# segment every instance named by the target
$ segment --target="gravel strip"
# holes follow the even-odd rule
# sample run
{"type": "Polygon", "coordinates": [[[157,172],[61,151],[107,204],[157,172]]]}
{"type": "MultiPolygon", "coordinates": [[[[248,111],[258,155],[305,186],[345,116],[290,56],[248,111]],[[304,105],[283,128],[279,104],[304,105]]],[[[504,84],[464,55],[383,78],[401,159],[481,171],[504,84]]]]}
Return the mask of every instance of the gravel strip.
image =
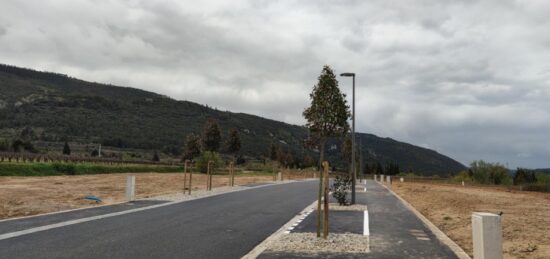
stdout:
{"type": "Polygon", "coordinates": [[[367,210],[367,205],[359,204],[350,205],[346,206],[339,205],[338,203],[329,203],[329,211],[363,211],[367,210]]]}
{"type": "Polygon", "coordinates": [[[317,238],[315,233],[292,233],[290,234],[282,235],[279,239],[269,244],[268,251],[279,252],[288,252],[313,254],[320,253],[341,253],[350,254],[367,253],[370,251],[369,246],[369,237],[357,234],[348,233],[338,234],[329,234],[328,239],[317,238]]]}

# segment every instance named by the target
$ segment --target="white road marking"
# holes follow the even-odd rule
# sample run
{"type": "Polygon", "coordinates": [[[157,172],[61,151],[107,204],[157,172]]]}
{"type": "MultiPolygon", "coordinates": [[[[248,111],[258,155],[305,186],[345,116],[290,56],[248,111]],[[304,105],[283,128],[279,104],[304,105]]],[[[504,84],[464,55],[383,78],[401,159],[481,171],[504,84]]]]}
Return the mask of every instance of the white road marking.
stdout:
{"type": "Polygon", "coordinates": [[[365,210],[364,213],[364,219],[363,234],[364,236],[368,236],[370,235],[369,222],[368,210],[365,210]]]}

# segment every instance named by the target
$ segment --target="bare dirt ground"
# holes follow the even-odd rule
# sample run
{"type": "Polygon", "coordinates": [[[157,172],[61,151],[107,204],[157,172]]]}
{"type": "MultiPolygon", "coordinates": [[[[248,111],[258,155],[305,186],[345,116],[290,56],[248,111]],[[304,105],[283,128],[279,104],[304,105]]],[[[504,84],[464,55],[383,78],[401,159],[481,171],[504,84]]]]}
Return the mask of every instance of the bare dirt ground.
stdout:
{"type": "Polygon", "coordinates": [[[509,191],[504,188],[492,187],[465,187],[454,185],[427,183],[397,183],[393,184],[393,190],[406,200],[444,232],[471,256],[473,255],[471,233],[471,212],[503,212],[503,249],[505,258],[550,258],[550,194],[544,193],[509,191]]]}
{"type": "MultiPolygon", "coordinates": [[[[131,175],[136,175],[136,198],[143,198],[179,192],[183,192],[184,177],[182,173],[137,173],[135,174],[111,174],[68,176],[26,177],[0,177],[0,219],[39,214],[71,209],[117,203],[125,201],[126,176],[131,175]],[[99,204],[82,198],[88,195],[94,195],[101,198],[103,202],[99,204]]],[[[251,183],[273,181],[273,176],[252,176],[240,175],[235,177],[235,185],[242,185],[251,183]]],[[[202,174],[193,174],[192,182],[193,190],[206,190],[206,176],[202,174]]],[[[229,180],[228,176],[222,175],[213,175],[213,188],[224,186],[228,186],[229,180]]]]}

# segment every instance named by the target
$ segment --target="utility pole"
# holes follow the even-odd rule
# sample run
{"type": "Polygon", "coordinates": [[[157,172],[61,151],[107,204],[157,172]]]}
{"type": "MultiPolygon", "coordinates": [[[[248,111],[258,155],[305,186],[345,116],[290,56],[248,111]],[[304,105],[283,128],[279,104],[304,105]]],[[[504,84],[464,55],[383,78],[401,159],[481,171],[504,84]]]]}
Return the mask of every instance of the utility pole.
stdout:
{"type": "Polygon", "coordinates": [[[346,77],[352,77],[353,82],[352,99],[352,155],[351,153],[352,161],[352,172],[351,170],[352,178],[352,190],[351,205],[355,204],[356,198],[356,192],[355,188],[356,182],[357,173],[356,175],[355,154],[355,73],[342,73],[341,76],[346,77]]]}

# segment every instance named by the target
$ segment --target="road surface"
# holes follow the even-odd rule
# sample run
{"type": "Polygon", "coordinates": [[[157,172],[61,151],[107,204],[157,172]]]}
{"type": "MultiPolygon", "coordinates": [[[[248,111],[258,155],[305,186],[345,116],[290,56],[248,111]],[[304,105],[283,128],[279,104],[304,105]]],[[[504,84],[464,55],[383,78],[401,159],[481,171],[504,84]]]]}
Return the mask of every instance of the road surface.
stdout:
{"type": "MultiPolygon", "coordinates": [[[[246,254],[262,241],[278,229],[308,205],[316,200],[317,181],[304,181],[285,184],[261,186],[256,188],[199,199],[146,210],[52,229],[6,239],[0,240],[0,258],[239,258],[246,254]]],[[[17,220],[0,222],[0,229],[14,229],[13,224],[18,224],[17,220]]],[[[37,217],[37,221],[50,222],[45,217],[54,217],[59,223],[60,214],[37,217]]],[[[35,226],[26,219],[21,225],[35,226]]]]}

